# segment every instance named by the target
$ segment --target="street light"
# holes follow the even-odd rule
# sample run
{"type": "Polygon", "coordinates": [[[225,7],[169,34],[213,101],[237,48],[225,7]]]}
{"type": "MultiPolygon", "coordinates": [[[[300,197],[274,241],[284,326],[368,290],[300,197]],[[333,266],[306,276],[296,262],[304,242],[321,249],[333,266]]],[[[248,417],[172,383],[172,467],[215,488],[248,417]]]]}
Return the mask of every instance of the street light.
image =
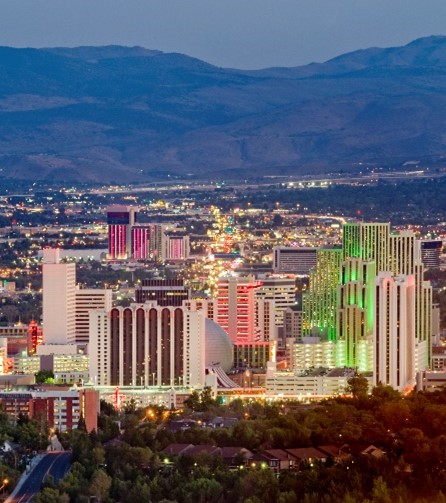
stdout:
{"type": "Polygon", "coordinates": [[[2,495],[4,495],[5,490],[5,486],[8,485],[9,481],[9,479],[8,478],[4,478],[2,482],[3,482],[2,486],[0,488],[2,491],[2,495]]]}

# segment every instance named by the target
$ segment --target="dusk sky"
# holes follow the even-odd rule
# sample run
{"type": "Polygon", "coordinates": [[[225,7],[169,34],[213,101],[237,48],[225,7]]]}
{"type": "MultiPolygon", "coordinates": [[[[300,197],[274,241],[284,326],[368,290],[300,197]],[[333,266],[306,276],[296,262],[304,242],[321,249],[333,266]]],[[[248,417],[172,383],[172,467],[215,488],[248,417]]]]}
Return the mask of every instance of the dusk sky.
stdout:
{"type": "Polygon", "coordinates": [[[273,66],[295,66],[315,61],[323,61],[345,52],[373,46],[383,47],[402,45],[422,36],[446,34],[446,0],[161,0],[0,0],[0,44],[18,47],[37,47],[120,44],[184,53],[220,66],[243,68],[257,68],[273,66]]]}

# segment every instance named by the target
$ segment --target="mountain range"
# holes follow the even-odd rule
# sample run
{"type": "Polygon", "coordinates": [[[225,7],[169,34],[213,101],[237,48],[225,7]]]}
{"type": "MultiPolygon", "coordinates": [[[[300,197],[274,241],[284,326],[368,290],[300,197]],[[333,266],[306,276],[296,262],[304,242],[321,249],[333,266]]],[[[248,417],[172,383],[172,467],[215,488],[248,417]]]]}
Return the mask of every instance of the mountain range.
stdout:
{"type": "Polygon", "coordinates": [[[355,172],[366,166],[396,167],[414,160],[427,164],[441,162],[446,150],[446,36],[434,36],[416,40],[403,47],[365,49],[339,56],[326,62],[291,68],[270,68],[254,71],[220,68],[185,55],[121,46],[27,49],[0,47],[0,176],[24,180],[134,182],[157,179],[191,178],[230,179],[276,175],[302,175],[312,173],[355,172]]]}

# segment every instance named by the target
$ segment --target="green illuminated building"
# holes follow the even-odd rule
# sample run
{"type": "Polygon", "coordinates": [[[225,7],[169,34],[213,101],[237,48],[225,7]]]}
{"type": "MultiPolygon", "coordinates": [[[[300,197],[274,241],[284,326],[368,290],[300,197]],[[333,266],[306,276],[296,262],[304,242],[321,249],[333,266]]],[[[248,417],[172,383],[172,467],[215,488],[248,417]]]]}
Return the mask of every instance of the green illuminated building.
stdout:
{"type": "Polygon", "coordinates": [[[343,350],[339,352],[343,357],[341,361],[337,362],[338,366],[356,367],[363,372],[373,369],[373,327],[374,283],[376,275],[376,267],[374,261],[353,258],[342,261],[340,272],[340,283],[338,287],[336,327],[336,333],[338,344],[342,346],[343,350]]]}
{"type": "Polygon", "coordinates": [[[325,340],[336,340],[336,313],[337,291],[342,253],[342,249],[318,249],[316,257],[316,267],[310,273],[310,279],[309,290],[303,295],[302,304],[302,333],[304,336],[309,335],[315,335],[320,337],[325,340]]]}
{"type": "Polygon", "coordinates": [[[375,321],[375,280],[380,272],[387,272],[395,277],[406,277],[412,274],[415,278],[414,321],[415,340],[413,345],[416,369],[424,369],[428,367],[430,359],[430,341],[432,326],[432,289],[429,282],[424,281],[424,267],[416,256],[415,250],[416,244],[415,235],[410,231],[404,231],[397,234],[390,234],[390,223],[366,223],[347,223],[343,227],[343,249],[322,249],[318,251],[316,267],[310,274],[310,283],[308,292],[304,294],[302,308],[302,336],[319,336],[322,345],[327,341],[332,341],[337,347],[329,353],[336,356],[336,366],[356,367],[360,370],[371,370],[373,366],[373,333],[375,321]]]}
{"type": "Polygon", "coordinates": [[[387,271],[389,266],[389,247],[390,223],[366,223],[360,222],[358,223],[348,223],[343,225],[343,259],[354,258],[360,258],[364,260],[372,260],[376,262],[376,271],[387,271]]]}

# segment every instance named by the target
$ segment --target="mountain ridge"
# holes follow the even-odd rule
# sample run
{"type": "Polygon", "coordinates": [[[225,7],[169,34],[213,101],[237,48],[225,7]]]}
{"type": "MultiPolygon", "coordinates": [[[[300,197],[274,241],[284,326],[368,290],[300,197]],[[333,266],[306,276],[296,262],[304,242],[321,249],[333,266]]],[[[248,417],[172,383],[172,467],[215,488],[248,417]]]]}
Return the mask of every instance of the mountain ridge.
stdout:
{"type": "Polygon", "coordinates": [[[7,178],[79,181],[141,181],[167,177],[254,177],[275,174],[302,175],[315,172],[354,171],[365,165],[399,166],[408,160],[419,159],[423,162],[442,162],[446,144],[446,36],[433,36],[415,40],[403,47],[363,49],[338,56],[323,63],[312,63],[300,67],[242,70],[221,68],[186,55],[135,47],[110,46],[96,47],[25,49],[0,47],[0,169],[7,178]]]}

